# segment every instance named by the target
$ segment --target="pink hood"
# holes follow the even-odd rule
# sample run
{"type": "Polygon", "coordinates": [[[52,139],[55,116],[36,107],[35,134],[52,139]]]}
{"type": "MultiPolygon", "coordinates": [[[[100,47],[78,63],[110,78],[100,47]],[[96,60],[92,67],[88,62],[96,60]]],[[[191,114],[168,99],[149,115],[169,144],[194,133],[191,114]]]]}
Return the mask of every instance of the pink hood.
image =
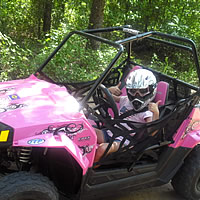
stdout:
{"type": "Polygon", "coordinates": [[[85,116],[79,112],[79,105],[75,99],[68,93],[65,87],[61,87],[57,85],[38,79],[33,75],[26,79],[4,82],[0,84],[0,121],[14,128],[14,129],[26,127],[33,127],[38,125],[63,122],[70,120],[80,119],[85,116]]]}

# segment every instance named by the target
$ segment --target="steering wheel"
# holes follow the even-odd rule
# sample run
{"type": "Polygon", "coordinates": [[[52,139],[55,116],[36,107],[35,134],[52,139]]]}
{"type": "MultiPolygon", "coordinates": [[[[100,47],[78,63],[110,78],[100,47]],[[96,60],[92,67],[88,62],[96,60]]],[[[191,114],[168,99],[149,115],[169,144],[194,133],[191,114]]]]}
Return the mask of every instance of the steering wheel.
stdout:
{"type": "Polygon", "coordinates": [[[96,92],[93,96],[94,101],[96,105],[95,108],[97,110],[98,110],[103,118],[107,118],[111,116],[110,115],[108,110],[110,107],[114,114],[114,118],[118,117],[119,116],[118,111],[118,109],[114,99],[112,95],[108,89],[102,84],[100,84],[96,92]]]}

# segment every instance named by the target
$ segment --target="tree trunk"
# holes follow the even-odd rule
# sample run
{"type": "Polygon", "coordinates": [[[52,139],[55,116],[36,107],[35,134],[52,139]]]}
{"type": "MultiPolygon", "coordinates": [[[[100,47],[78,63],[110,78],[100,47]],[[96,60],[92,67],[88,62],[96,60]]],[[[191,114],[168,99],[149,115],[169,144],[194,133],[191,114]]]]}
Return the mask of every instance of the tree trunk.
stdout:
{"type": "Polygon", "coordinates": [[[44,3],[44,7],[43,22],[43,32],[46,33],[50,31],[51,27],[51,21],[52,5],[52,0],[45,0],[44,3]]]}
{"type": "MultiPolygon", "coordinates": [[[[101,28],[103,25],[104,16],[104,12],[105,0],[93,0],[92,3],[91,12],[89,21],[89,25],[88,28],[91,29],[101,28]]],[[[90,40],[90,45],[92,49],[98,49],[99,47],[99,42],[92,40],[90,40]]]]}

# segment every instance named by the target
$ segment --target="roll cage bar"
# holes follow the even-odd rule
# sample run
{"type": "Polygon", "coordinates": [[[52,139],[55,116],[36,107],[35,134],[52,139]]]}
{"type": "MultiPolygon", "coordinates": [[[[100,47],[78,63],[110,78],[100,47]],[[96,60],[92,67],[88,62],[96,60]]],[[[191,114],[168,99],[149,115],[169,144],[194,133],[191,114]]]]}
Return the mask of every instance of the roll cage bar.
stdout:
{"type": "Polygon", "coordinates": [[[36,76],[41,73],[43,69],[55,55],[63,46],[72,35],[76,34],[82,36],[83,36],[89,39],[93,39],[100,42],[105,43],[114,47],[118,49],[118,52],[105,70],[92,86],[88,93],[83,99],[81,103],[82,106],[86,105],[85,104],[90,98],[94,93],[96,89],[106,78],[116,62],[124,51],[124,47],[123,46],[124,44],[128,44],[128,56],[127,60],[130,60],[131,52],[131,46],[134,41],[143,40],[141,39],[146,39],[150,40],[170,46],[185,50],[190,52],[193,56],[197,72],[198,78],[200,84],[200,70],[198,57],[195,43],[190,39],[163,33],[154,31],[147,32],[143,33],[139,33],[139,31],[133,30],[130,25],[124,25],[126,26],[114,27],[102,28],[96,29],[92,29],[80,31],[73,31],[69,33],[57,47],[37,70],[34,75],[36,75],[36,76]],[[116,41],[112,41],[102,37],[95,35],[97,33],[112,32],[114,31],[122,31],[127,34],[130,35],[126,38],[121,40],[116,41]],[[170,41],[163,40],[163,39],[167,39],[188,44],[190,46],[187,46],[177,43],[170,41]],[[162,39],[154,38],[158,37],[162,39]]]}

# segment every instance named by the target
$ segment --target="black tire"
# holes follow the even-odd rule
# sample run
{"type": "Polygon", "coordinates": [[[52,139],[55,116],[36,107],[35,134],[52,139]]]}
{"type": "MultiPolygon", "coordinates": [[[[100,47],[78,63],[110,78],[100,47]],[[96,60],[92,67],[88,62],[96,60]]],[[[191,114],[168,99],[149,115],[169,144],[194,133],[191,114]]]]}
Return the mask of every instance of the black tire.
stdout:
{"type": "Polygon", "coordinates": [[[177,193],[183,197],[188,200],[199,200],[200,198],[200,146],[197,146],[189,155],[185,160],[184,164],[183,165],[179,170],[172,180],[172,182],[171,182],[174,189],[177,193]]]}
{"type": "Polygon", "coordinates": [[[40,174],[36,174],[27,172],[19,172],[17,173],[13,173],[4,177],[0,179],[0,200],[58,200],[59,196],[57,191],[53,183],[46,177],[40,174]]]}
{"type": "Polygon", "coordinates": [[[0,178],[4,177],[6,175],[4,175],[0,173],[0,178]]]}

